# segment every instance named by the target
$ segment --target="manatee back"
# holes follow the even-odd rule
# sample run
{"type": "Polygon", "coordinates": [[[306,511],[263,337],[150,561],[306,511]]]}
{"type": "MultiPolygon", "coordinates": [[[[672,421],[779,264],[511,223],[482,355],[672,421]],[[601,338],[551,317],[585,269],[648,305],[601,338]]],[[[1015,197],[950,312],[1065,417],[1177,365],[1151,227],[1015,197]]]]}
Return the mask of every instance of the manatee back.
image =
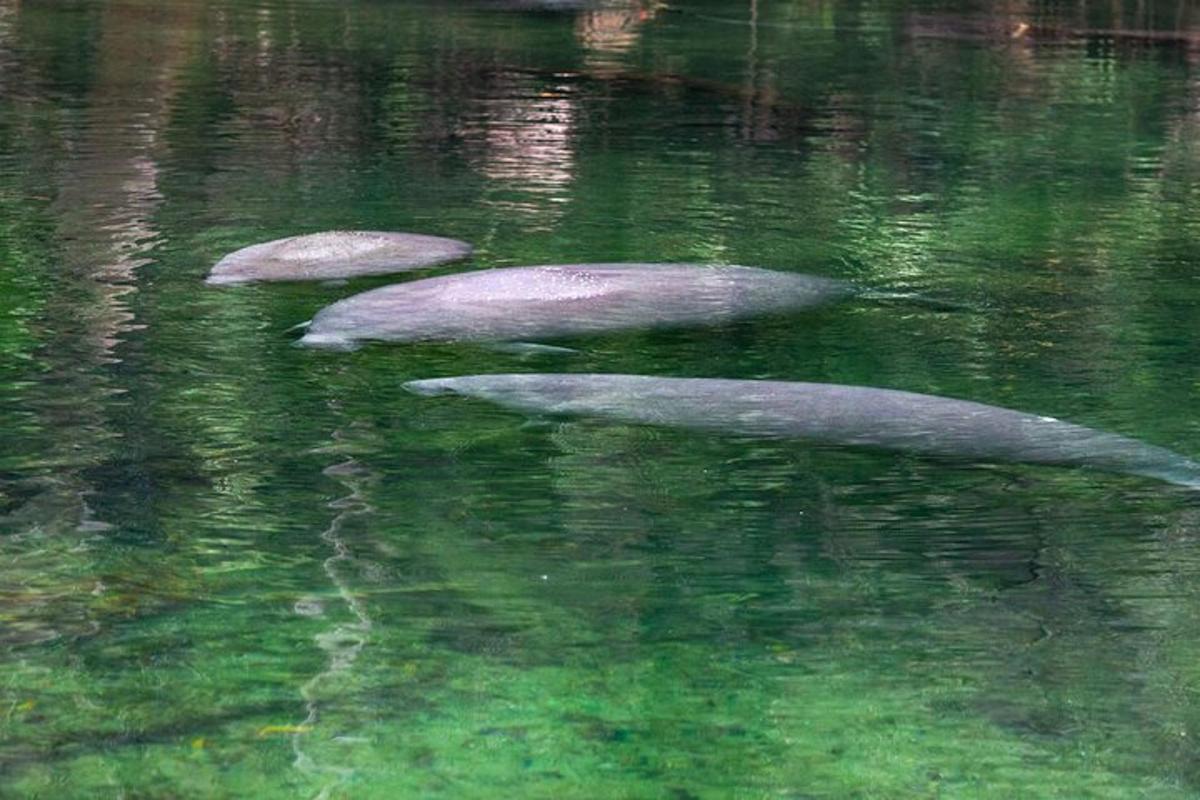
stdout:
{"type": "Polygon", "coordinates": [[[230,284],[260,281],[326,280],[395,272],[427,267],[467,257],[472,251],[471,245],[456,240],[419,234],[372,231],[328,231],[281,239],[249,246],[227,255],[214,266],[207,279],[209,284],[230,284]]]}
{"type": "Polygon", "coordinates": [[[413,388],[424,393],[452,392],[486,399],[528,412],[602,417],[620,421],[686,427],[760,437],[793,438],[839,445],[860,446],[971,460],[1070,465],[1148,476],[1187,486],[1200,486],[1200,464],[1164,448],[1057,419],[965,400],[880,388],[815,383],[654,377],[633,375],[485,375],[420,382],[413,388]]]}
{"type": "Polygon", "coordinates": [[[748,267],[683,264],[614,264],[550,265],[508,268],[443,276],[374,290],[345,300],[320,312],[314,320],[312,333],[343,338],[406,341],[425,339],[489,339],[540,338],[629,329],[707,324],[826,302],[849,293],[849,285],[833,280],[748,267]]]}

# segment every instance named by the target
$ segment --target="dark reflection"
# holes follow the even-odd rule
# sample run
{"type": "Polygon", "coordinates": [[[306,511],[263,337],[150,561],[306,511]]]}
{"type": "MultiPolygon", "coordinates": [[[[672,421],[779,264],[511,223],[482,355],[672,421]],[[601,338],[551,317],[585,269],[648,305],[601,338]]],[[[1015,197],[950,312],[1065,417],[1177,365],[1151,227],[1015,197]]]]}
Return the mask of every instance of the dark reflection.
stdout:
{"type": "Polygon", "coordinates": [[[917,38],[930,38],[993,45],[1050,45],[1066,43],[1084,43],[1090,50],[1115,48],[1176,47],[1191,49],[1200,43],[1200,35],[1190,29],[1189,14],[1194,12],[1184,3],[1176,4],[1175,13],[1157,20],[1152,15],[1156,10],[1153,5],[1140,4],[1135,15],[1096,16],[1085,12],[1103,9],[1098,5],[1092,8],[1083,6],[1072,15],[1048,14],[1036,4],[1017,2],[1000,4],[984,13],[968,14],[949,12],[913,12],[908,17],[905,33],[917,38]]]}
{"type": "MultiPolygon", "coordinates": [[[[98,54],[85,100],[75,115],[54,129],[50,147],[62,157],[37,191],[52,195],[45,213],[56,221],[49,240],[22,242],[46,251],[46,300],[31,326],[41,340],[31,355],[38,368],[38,382],[21,396],[21,410],[31,414],[41,435],[36,449],[13,454],[26,476],[15,482],[29,499],[6,514],[1,524],[16,535],[5,540],[20,571],[25,602],[16,597],[6,615],[18,641],[27,642],[96,633],[103,619],[138,607],[168,605],[181,590],[167,575],[156,583],[109,572],[103,541],[115,527],[96,506],[111,503],[108,491],[124,489],[96,484],[90,479],[105,474],[96,467],[132,445],[116,420],[125,389],[113,380],[111,367],[121,361],[117,350],[126,334],[138,328],[127,298],[137,290],[138,270],[152,262],[149,254],[160,242],[152,220],[163,199],[157,187],[161,132],[188,49],[177,46],[166,59],[154,59],[143,47],[191,23],[188,7],[161,15],[148,29],[131,24],[142,17],[135,6],[112,4],[99,18],[98,54]]],[[[119,521],[136,527],[132,518],[119,521]]]]}

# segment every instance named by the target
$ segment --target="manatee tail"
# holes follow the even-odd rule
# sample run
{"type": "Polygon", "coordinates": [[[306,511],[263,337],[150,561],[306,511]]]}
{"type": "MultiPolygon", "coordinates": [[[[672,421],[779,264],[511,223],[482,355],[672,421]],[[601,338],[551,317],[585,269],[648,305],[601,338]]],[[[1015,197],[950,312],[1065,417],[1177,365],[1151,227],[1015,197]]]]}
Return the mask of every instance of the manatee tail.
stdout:
{"type": "Polygon", "coordinates": [[[1200,490],[1200,464],[1189,461],[1183,464],[1173,465],[1166,465],[1159,467],[1130,470],[1130,473],[1163,481],[1178,486],[1193,490],[1200,490]]]}

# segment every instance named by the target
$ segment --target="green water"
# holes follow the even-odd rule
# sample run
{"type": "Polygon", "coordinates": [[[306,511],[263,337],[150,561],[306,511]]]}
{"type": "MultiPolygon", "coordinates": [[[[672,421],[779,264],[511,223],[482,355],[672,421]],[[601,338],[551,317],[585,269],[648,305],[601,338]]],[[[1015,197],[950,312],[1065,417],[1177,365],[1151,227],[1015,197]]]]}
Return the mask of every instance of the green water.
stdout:
{"type": "Polygon", "coordinates": [[[0,796],[7,798],[1183,798],[1200,796],[1200,508],[1193,493],[1149,480],[1052,467],[977,464],[577,420],[534,420],[478,402],[406,394],[404,380],[474,372],[571,371],[832,381],[937,393],[1048,414],[1200,456],[1200,47],[1200,12],[1188,3],[698,1],[542,9],[534,2],[0,0],[0,796]],[[206,288],[201,278],[224,253],[269,238],[335,228],[411,230],[475,243],[474,260],[427,273],[557,261],[684,260],[749,264],[848,279],[877,290],[945,299],[953,304],[861,300],[713,329],[609,335],[562,341],[580,354],[520,357],[466,345],[376,345],[351,354],[300,350],[287,330],[333,300],[384,282],[206,288]],[[1155,30],[1156,38],[1095,31],[1155,30]]]}

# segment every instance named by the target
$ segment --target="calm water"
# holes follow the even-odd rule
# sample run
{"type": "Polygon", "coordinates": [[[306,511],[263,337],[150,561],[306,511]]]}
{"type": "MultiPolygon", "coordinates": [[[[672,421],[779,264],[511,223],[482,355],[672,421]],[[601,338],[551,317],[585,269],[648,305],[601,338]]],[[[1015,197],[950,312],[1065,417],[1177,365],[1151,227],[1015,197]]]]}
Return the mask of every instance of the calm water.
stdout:
{"type": "Polygon", "coordinates": [[[0,0],[0,796],[18,798],[856,798],[1182,798],[1200,795],[1200,504],[1193,493],[1149,480],[1046,467],[986,465],[585,421],[537,421],[475,401],[414,397],[399,388],[406,379],[485,371],[587,371],[832,381],[946,394],[1057,416],[1200,456],[1200,9],[1189,3],[678,1],[669,5],[512,2],[0,0]],[[476,258],[435,272],[557,261],[690,260],[748,264],[846,278],[875,289],[947,299],[957,306],[863,300],[711,330],[635,333],[570,340],[580,355],[519,357],[467,345],[373,346],[351,354],[300,350],[287,330],[333,300],[386,281],[209,289],[200,280],[220,255],[259,240],[332,228],[410,229],[473,241],[476,258]]]}

